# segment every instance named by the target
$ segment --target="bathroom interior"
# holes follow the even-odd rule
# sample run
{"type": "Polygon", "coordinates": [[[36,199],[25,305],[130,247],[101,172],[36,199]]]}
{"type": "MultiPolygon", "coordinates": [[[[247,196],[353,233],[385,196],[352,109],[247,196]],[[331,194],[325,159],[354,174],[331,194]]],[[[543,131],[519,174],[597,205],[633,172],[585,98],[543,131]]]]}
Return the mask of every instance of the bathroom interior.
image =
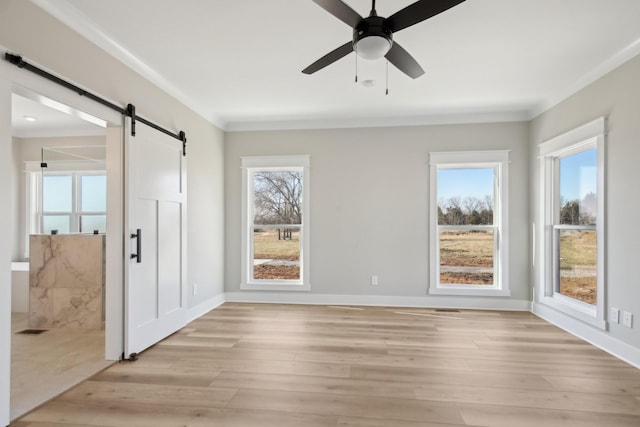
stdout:
{"type": "Polygon", "coordinates": [[[105,360],[104,309],[106,206],[106,134],[104,125],[75,110],[17,87],[12,97],[13,206],[12,247],[12,308],[11,419],[17,418],[110,364],[105,360]]]}

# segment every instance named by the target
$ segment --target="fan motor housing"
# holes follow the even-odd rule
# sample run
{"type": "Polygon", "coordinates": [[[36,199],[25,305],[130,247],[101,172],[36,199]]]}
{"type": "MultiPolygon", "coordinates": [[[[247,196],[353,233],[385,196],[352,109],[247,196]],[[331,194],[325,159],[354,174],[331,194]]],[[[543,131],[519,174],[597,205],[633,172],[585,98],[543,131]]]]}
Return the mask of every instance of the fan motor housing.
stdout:
{"type": "Polygon", "coordinates": [[[385,24],[385,18],[378,16],[370,16],[365,18],[354,28],[353,35],[353,46],[355,51],[357,52],[357,45],[359,41],[368,37],[381,37],[387,40],[391,47],[393,43],[393,36],[392,32],[385,24]]]}

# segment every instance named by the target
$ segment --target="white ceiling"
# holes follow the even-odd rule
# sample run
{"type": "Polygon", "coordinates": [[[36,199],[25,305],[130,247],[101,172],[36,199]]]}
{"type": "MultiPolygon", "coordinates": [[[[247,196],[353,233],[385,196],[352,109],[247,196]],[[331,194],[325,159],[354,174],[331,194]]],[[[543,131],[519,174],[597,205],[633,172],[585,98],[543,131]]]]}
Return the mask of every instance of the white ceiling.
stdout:
{"type": "MultiPolygon", "coordinates": [[[[353,54],[312,75],[301,74],[302,69],[351,38],[351,29],[309,0],[92,0],[32,0],[41,7],[170,93],[207,119],[225,130],[396,125],[530,119],[640,52],[640,0],[469,0],[435,17],[394,34],[394,39],[413,55],[427,73],[415,81],[389,66],[389,96],[385,96],[385,61],[359,61],[359,80],[373,79],[377,83],[370,89],[354,82],[355,58],[353,54]]],[[[378,15],[387,16],[412,3],[413,0],[377,0],[378,15]]],[[[368,15],[371,0],[345,0],[362,15],[368,15]]]]}
{"type": "Polygon", "coordinates": [[[12,136],[22,138],[85,136],[105,135],[105,123],[100,123],[100,120],[56,102],[25,91],[20,94],[12,93],[12,136]],[[26,119],[28,117],[34,119],[34,121],[26,119]]]}

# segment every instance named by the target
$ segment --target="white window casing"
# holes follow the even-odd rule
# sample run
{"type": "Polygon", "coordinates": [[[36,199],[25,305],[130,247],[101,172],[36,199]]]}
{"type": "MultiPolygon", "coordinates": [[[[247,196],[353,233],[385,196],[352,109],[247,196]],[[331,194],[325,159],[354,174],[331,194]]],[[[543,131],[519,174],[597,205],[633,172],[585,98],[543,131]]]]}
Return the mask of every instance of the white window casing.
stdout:
{"type": "MultiPolygon", "coordinates": [[[[241,157],[242,177],[242,209],[241,278],[240,289],[245,290],[276,291],[307,291],[311,290],[310,279],[310,237],[310,181],[309,176],[310,156],[306,155],[292,156],[259,156],[241,157]],[[293,228],[299,229],[300,249],[299,261],[300,267],[300,280],[253,279],[253,229],[258,226],[253,223],[253,214],[254,196],[253,181],[254,173],[264,171],[296,171],[302,173],[302,224],[294,224],[293,228]]],[[[259,228],[270,228],[266,225],[259,228]]]]}
{"type": "Polygon", "coordinates": [[[536,285],[536,302],[543,304],[597,328],[605,330],[607,326],[605,314],[606,298],[605,274],[606,268],[604,251],[606,246],[605,225],[605,149],[606,119],[601,117],[595,120],[544,142],[539,145],[539,178],[540,208],[539,217],[541,222],[537,229],[537,264],[539,281],[536,285]],[[559,159],[589,150],[596,148],[596,164],[597,220],[595,226],[577,226],[565,227],[558,225],[559,199],[559,159]],[[596,273],[596,303],[592,305],[561,294],[556,291],[557,276],[559,269],[556,259],[558,258],[558,240],[556,236],[559,231],[567,228],[596,230],[596,253],[597,258],[596,273]]]}
{"type": "Polygon", "coordinates": [[[430,281],[427,293],[437,295],[488,296],[510,296],[509,279],[509,220],[508,198],[509,190],[509,150],[484,151],[436,152],[430,153],[429,163],[430,167],[430,195],[429,224],[430,236],[429,247],[430,281]],[[440,244],[439,231],[451,227],[438,225],[438,170],[443,169],[467,169],[490,168],[494,170],[493,218],[493,225],[485,226],[455,226],[455,228],[474,229],[491,229],[494,233],[493,277],[495,282],[491,285],[456,285],[440,283],[440,244]]]}

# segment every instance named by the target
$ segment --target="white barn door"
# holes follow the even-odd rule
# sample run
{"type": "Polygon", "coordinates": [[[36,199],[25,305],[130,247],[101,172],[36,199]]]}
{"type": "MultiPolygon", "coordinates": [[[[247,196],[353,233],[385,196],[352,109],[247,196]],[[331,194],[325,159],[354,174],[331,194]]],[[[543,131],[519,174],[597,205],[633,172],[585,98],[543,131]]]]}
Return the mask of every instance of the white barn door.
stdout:
{"type": "Polygon", "coordinates": [[[127,118],[126,134],[125,167],[127,173],[125,186],[127,205],[125,217],[125,230],[129,231],[130,238],[125,251],[125,303],[125,357],[130,358],[186,325],[186,210],[187,206],[186,183],[186,159],[182,152],[182,142],[143,124],[136,122],[136,136],[131,136],[131,120],[127,118]]]}

